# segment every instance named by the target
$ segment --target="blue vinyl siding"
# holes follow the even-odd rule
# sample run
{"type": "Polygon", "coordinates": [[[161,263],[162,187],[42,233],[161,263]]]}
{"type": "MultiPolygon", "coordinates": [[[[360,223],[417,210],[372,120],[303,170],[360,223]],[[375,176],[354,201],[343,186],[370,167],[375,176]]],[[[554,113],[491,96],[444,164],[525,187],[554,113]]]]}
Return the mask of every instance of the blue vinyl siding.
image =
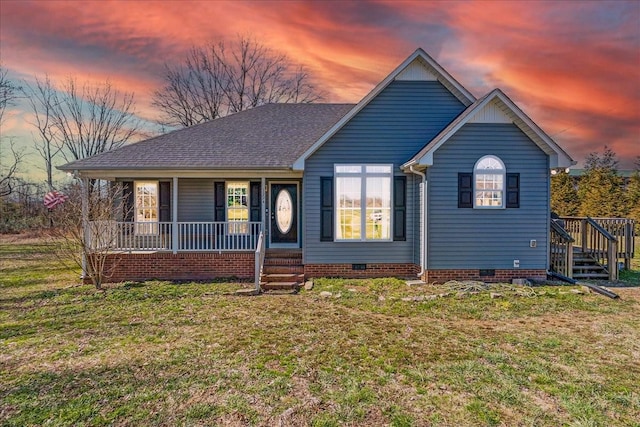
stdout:
{"type": "Polygon", "coordinates": [[[448,141],[435,152],[433,166],[428,169],[429,192],[428,201],[428,269],[511,269],[515,258],[520,261],[520,269],[547,269],[547,247],[549,204],[549,178],[548,157],[523,133],[514,124],[466,124],[448,141]],[[520,208],[498,210],[457,208],[457,178],[459,172],[472,172],[475,162],[483,156],[489,154],[496,155],[504,162],[507,173],[520,173],[520,208]],[[529,242],[533,239],[537,240],[537,248],[529,248],[529,242]]]}
{"type": "Polygon", "coordinates": [[[180,178],[178,181],[178,221],[183,222],[213,222],[215,209],[214,203],[215,199],[214,192],[214,179],[190,179],[180,178]]]}
{"type": "Polygon", "coordinates": [[[304,263],[414,263],[420,255],[416,253],[416,220],[419,214],[416,202],[416,191],[412,191],[417,185],[417,178],[410,174],[407,178],[407,241],[385,242],[320,242],[319,197],[321,176],[333,176],[334,163],[349,163],[360,164],[367,163],[394,164],[394,175],[403,175],[399,167],[423,147],[465,108],[441,83],[434,81],[394,81],[316,152],[306,160],[303,187],[303,207],[304,263]]]}

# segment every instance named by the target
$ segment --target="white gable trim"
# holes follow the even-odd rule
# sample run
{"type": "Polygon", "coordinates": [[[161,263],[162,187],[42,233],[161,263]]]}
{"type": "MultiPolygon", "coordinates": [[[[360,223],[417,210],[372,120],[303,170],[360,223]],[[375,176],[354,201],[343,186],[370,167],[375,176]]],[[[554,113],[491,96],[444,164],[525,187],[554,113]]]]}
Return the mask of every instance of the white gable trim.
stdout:
{"type": "Polygon", "coordinates": [[[437,81],[437,75],[431,71],[421,63],[418,61],[413,61],[403,70],[399,73],[395,80],[402,81],[437,81]]]}
{"type": "Polygon", "coordinates": [[[468,123],[512,123],[513,121],[500,107],[499,103],[495,100],[496,99],[492,100],[483,107],[474,113],[474,115],[469,119],[468,123]]]}
{"type": "Polygon", "coordinates": [[[469,107],[428,144],[415,156],[401,167],[405,169],[411,166],[433,166],[433,153],[447,141],[467,123],[471,122],[472,118],[480,118],[487,120],[485,113],[498,114],[495,121],[482,121],[482,123],[503,123],[503,114],[522,131],[543,151],[550,157],[549,168],[564,168],[577,164],[574,160],[550,137],[539,127],[499,89],[495,89],[469,107]],[[500,109],[501,116],[495,109],[500,109]]]}
{"type": "Polygon", "coordinates": [[[316,151],[369,103],[404,71],[410,67],[414,67],[419,64],[426,68],[427,73],[432,74],[455,96],[466,106],[473,104],[477,99],[457,81],[422,49],[419,48],[404,61],[370,92],[351,110],[299,157],[293,164],[293,170],[304,170],[305,160],[316,151]]]}

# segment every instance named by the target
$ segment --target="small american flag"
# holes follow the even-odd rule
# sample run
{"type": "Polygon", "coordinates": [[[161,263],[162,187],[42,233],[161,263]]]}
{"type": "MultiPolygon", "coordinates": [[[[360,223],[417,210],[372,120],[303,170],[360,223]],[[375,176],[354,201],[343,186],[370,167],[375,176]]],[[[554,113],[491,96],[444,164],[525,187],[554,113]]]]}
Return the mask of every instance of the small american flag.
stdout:
{"type": "Polygon", "coordinates": [[[51,191],[44,196],[44,205],[49,209],[53,209],[57,206],[65,202],[69,197],[57,191],[51,191]]]}

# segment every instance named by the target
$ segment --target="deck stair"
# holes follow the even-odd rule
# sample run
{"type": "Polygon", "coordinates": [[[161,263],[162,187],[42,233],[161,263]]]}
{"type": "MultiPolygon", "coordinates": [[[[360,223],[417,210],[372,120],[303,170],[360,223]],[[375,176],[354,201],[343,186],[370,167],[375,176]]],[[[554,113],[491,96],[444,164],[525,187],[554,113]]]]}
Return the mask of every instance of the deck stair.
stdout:
{"type": "Polygon", "coordinates": [[[262,274],[260,278],[260,286],[263,291],[288,291],[297,292],[304,283],[305,279],[304,274],[304,266],[302,263],[302,254],[301,250],[277,249],[267,249],[265,256],[262,274]]]}
{"type": "Polygon", "coordinates": [[[609,273],[606,267],[605,267],[598,262],[595,257],[588,253],[580,251],[580,248],[574,247],[573,250],[573,273],[572,277],[575,279],[584,279],[603,280],[609,278],[609,273]]]}

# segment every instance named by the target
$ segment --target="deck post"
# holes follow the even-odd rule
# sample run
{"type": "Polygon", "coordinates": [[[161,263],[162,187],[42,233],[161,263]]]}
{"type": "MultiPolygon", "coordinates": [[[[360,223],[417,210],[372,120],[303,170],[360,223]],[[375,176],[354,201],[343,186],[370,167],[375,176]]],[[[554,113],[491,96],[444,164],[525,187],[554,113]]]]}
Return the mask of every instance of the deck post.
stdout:
{"type": "Polygon", "coordinates": [[[625,236],[626,240],[625,245],[625,252],[624,256],[625,270],[631,270],[631,255],[634,251],[632,250],[634,243],[634,224],[628,220],[625,225],[626,230],[625,231],[625,236]]]}
{"type": "Polygon", "coordinates": [[[581,235],[581,240],[582,252],[587,252],[588,248],[587,235],[587,220],[585,219],[581,219],[580,223],[581,231],[580,229],[581,235]]]}
{"type": "Polygon", "coordinates": [[[81,218],[85,248],[82,248],[81,261],[81,266],[82,270],[81,277],[84,280],[87,276],[87,251],[91,249],[92,242],[90,240],[92,237],[89,231],[89,182],[88,178],[81,178],[81,218]]]}
{"type": "Polygon", "coordinates": [[[172,228],[172,248],[173,254],[176,254],[178,249],[178,186],[178,178],[174,176],[172,184],[172,228]]]}
{"type": "Polygon", "coordinates": [[[609,272],[609,280],[617,280],[618,278],[617,251],[617,243],[611,242],[613,241],[608,240],[607,255],[607,260],[609,272]]]}
{"type": "Polygon", "coordinates": [[[567,250],[566,260],[567,264],[566,265],[566,276],[570,278],[573,278],[573,243],[571,242],[566,242],[566,252],[567,250]]]}

